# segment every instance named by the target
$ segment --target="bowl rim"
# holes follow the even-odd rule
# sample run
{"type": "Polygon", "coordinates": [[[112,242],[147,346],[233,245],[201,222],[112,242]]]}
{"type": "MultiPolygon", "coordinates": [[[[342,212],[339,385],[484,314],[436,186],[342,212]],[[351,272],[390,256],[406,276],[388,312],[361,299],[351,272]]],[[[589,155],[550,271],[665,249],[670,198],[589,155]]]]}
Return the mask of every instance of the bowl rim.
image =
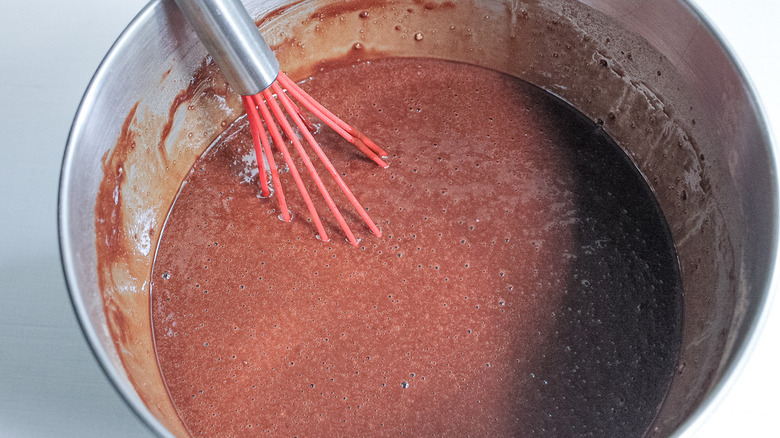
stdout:
{"type": "MultiPolygon", "coordinates": [[[[81,297],[76,279],[76,260],[72,252],[73,244],[67,231],[69,227],[68,208],[70,201],[67,189],[73,176],[71,170],[77,144],[82,134],[83,119],[88,115],[97,97],[97,93],[121,50],[133,43],[134,34],[162,9],[162,0],[150,0],[124,29],[105,55],[92,77],[81,99],[70,128],[64,151],[58,189],[57,226],[61,262],[67,290],[81,330],[100,367],[117,393],[134,414],[153,432],[160,437],[173,437],[172,433],[153,415],[134,390],[127,384],[114,367],[91,324],[85,304],[81,297]]],[[[769,163],[772,179],[771,195],[773,203],[772,220],[773,231],[770,246],[773,256],[766,277],[767,282],[756,306],[756,312],[748,324],[744,339],[735,350],[734,358],[700,404],[676,429],[671,436],[680,437],[693,436],[711,416],[723,401],[744,370],[760,339],[767,322],[772,303],[777,295],[780,287],[780,275],[778,271],[780,216],[779,174],[778,145],[767,122],[767,113],[754,84],[731,46],[697,5],[691,0],[676,0],[702,25],[702,29],[722,48],[727,59],[734,67],[758,123],[761,139],[768,147],[769,163]]],[[[577,0],[587,4],[588,0],[577,0]]]]}
{"type": "Polygon", "coordinates": [[[765,288],[759,298],[754,316],[748,324],[744,339],[734,351],[734,359],[727,366],[719,380],[714,384],[699,405],[676,429],[670,436],[675,438],[694,437],[697,432],[717,410],[741,376],[758,344],[769,317],[773,302],[777,296],[780,285],[780,273],[778,269],[778,258],[780,258],[780,212],[778,208],[780,204],[780,164],[778,160],[778,139],[774,138],[768,122],[766,109],[746,68],[722,33],[693,0],[678,0],[700,23],[704,31],[721,47],[726,58],[734,67],[757,121],[761,140],[768,146],[766,151],[770,160],[769,166],[772,178],[772,186],[769,190],[773,204],[772,215],[772,238],[769,246],[772,257],[765,278],[765,288]]]}
{"type": "Polygon", "coordinates": [[[96,95],[117,57],[124,47],[132,44],[134,34],[150,20],[161,7],[161,0],[150,0],[124,29],[105,55],[92,77],[81,99],[68,135],[62,161],[58,193],[57,215],[60,256],[68,294],[83,334],[100,367],[117,393],[123,401],[140,420],[159,437],[175,437],[172,433],[155,417],[132,388],[128,386],[114,367],[106,351],[103,347],[94,328],[90,323],[88,312],[80,294],[76,278],[76,262],[73,251],[73,245],[68,232],[69,226],[68,207],[70,203],[68,192],[65,188],[69,186],[73,176],[71,170],[77,144],[82,134],[83,120],[90,112],[96,100],[96,95]]]}

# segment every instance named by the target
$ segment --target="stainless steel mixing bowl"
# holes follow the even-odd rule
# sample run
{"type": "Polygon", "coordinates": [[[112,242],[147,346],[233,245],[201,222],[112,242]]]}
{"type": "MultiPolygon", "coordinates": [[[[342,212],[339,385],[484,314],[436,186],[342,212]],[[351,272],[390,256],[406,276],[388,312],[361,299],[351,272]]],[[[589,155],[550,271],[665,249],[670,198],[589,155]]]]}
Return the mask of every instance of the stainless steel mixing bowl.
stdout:
{"type": "MultiPolygon", "coordinates": [[[[337,1],[248,1],[250,12],[259,17],[276,10],[260,27],[288,72],[301,79],[315,61],[340,56],[352,50],[355,43],[387,56],[430,56],[470,62],[513,74],[560,96],[598,123],[619,143],[642,172],[657,197],[672,232],[680,262],[684,286],[684,323],[682,351],[675,378],[653,424],[647,430],[648,437],[690,434],[707,415],[746,360],[766,307],[777,256],[778,202],[776,157],[754,95],[742,72],[715,33],[690,4],[677,0],[563,0],[428,2],[367,3],[320,10],[321,6],[337,1]],[[369,7],[377,21],[369,28],[362,27],[356,12],[369,7]],[[426,8],[426,16],[402,13],[408,8],[426,8]],[[412,38],[416,29],[425,30],[425,39],[412,38]]],[[[207,55],[170,0],[154,0],[146,7],[118,39],[93,78],[73,124],[64,159],[60,186],[59,225],[62,259],[75,311],[98,361],[129,406],[160,436],[187,434],[168,398],[155,358],[149,318],[149,277],[159,234],[179,184],[196,158],[218,136],[222,124],[241,115],[239,100],[227,96],[198,95],[187,105],[169,110],[207,55]],[[95,239],[107,225],[96,221],[96,208],[111,212],[113,220],[104,243],[95,239]]]]}

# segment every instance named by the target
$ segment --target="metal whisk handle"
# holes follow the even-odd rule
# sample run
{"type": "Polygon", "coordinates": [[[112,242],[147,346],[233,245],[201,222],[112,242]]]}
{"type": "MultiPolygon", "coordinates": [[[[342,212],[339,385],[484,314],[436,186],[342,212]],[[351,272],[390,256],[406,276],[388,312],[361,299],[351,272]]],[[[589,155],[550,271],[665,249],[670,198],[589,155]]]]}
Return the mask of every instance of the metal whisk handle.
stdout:
{"type": "Polygon", "coordinates": [[[186,19],[192,26],[231,86],[237,93],[247,96],[254,95],[269,87],[276,79],[280,66],[272,51],[258,31],[256,26],[240,0],[175,0],[186,19]]]}

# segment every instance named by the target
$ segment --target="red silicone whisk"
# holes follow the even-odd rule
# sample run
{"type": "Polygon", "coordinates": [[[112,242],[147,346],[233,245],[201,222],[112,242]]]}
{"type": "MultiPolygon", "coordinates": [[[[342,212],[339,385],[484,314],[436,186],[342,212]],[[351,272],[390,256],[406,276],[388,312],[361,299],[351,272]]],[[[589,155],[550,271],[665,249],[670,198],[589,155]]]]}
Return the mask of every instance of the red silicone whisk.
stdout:
{"type": "Polygon", "coordinates": [[[381,232],[339,174],[311,133],[311,125],[293,99],[339,134],[379,166],[388,167],[382,157],[388,154],[364,135],[344,122],[317,102],[282,72],[274,55],[239,0],[175,0],[234,90],[241,94],[250,125],[258,165],[262,196],[271,195],[268,178],[264,169],[263,156],[268,163],[273,187],[281,210],[282,219],[289,222],[291,217],[282,187],[271,146],[271,141],[281,154],[309,211],[320,238],[327,242],[329,238],[282,133],[289,140],[351,245],[357,246],[358,241],[329,193],[293,127],[297,127],[304,139],[360,216],[374,234],[381,237],[381,232]]]}

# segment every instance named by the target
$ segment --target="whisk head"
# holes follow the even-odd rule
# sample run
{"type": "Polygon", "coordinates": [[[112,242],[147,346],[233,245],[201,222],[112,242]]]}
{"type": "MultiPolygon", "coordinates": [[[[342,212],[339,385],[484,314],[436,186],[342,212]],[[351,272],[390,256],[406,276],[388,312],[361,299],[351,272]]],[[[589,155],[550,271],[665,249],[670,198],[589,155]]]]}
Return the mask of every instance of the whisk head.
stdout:
{"type": "Polygon", "coordinates": [[[268,136],[282,156],[308,209],[320,238],[324,241],[330,240],[283,137],[282,133],[289,139],[330,210],[351,244],[357,246],[357,239],[330,195],[290,122],[294,124],[346,197],[369,228],[376,236],[381,237],[381,232],[362,206],[323,151],[312,134],[313,127],[287,92],[302,106],[352,144],[370,159],[383,168],[389,165],[381,158],[388,154],[364,135],[341,120],[316,101],[280,71],[276,81],[268,88],[253,96],[241,96],[248,117],[257,159],[262,196],[267,197],[271,194],[268,178],[263,167],[263,156],[269,164],[271,178],[283,220],[289,222],[291,218],[276,166],[268,136]]]}

